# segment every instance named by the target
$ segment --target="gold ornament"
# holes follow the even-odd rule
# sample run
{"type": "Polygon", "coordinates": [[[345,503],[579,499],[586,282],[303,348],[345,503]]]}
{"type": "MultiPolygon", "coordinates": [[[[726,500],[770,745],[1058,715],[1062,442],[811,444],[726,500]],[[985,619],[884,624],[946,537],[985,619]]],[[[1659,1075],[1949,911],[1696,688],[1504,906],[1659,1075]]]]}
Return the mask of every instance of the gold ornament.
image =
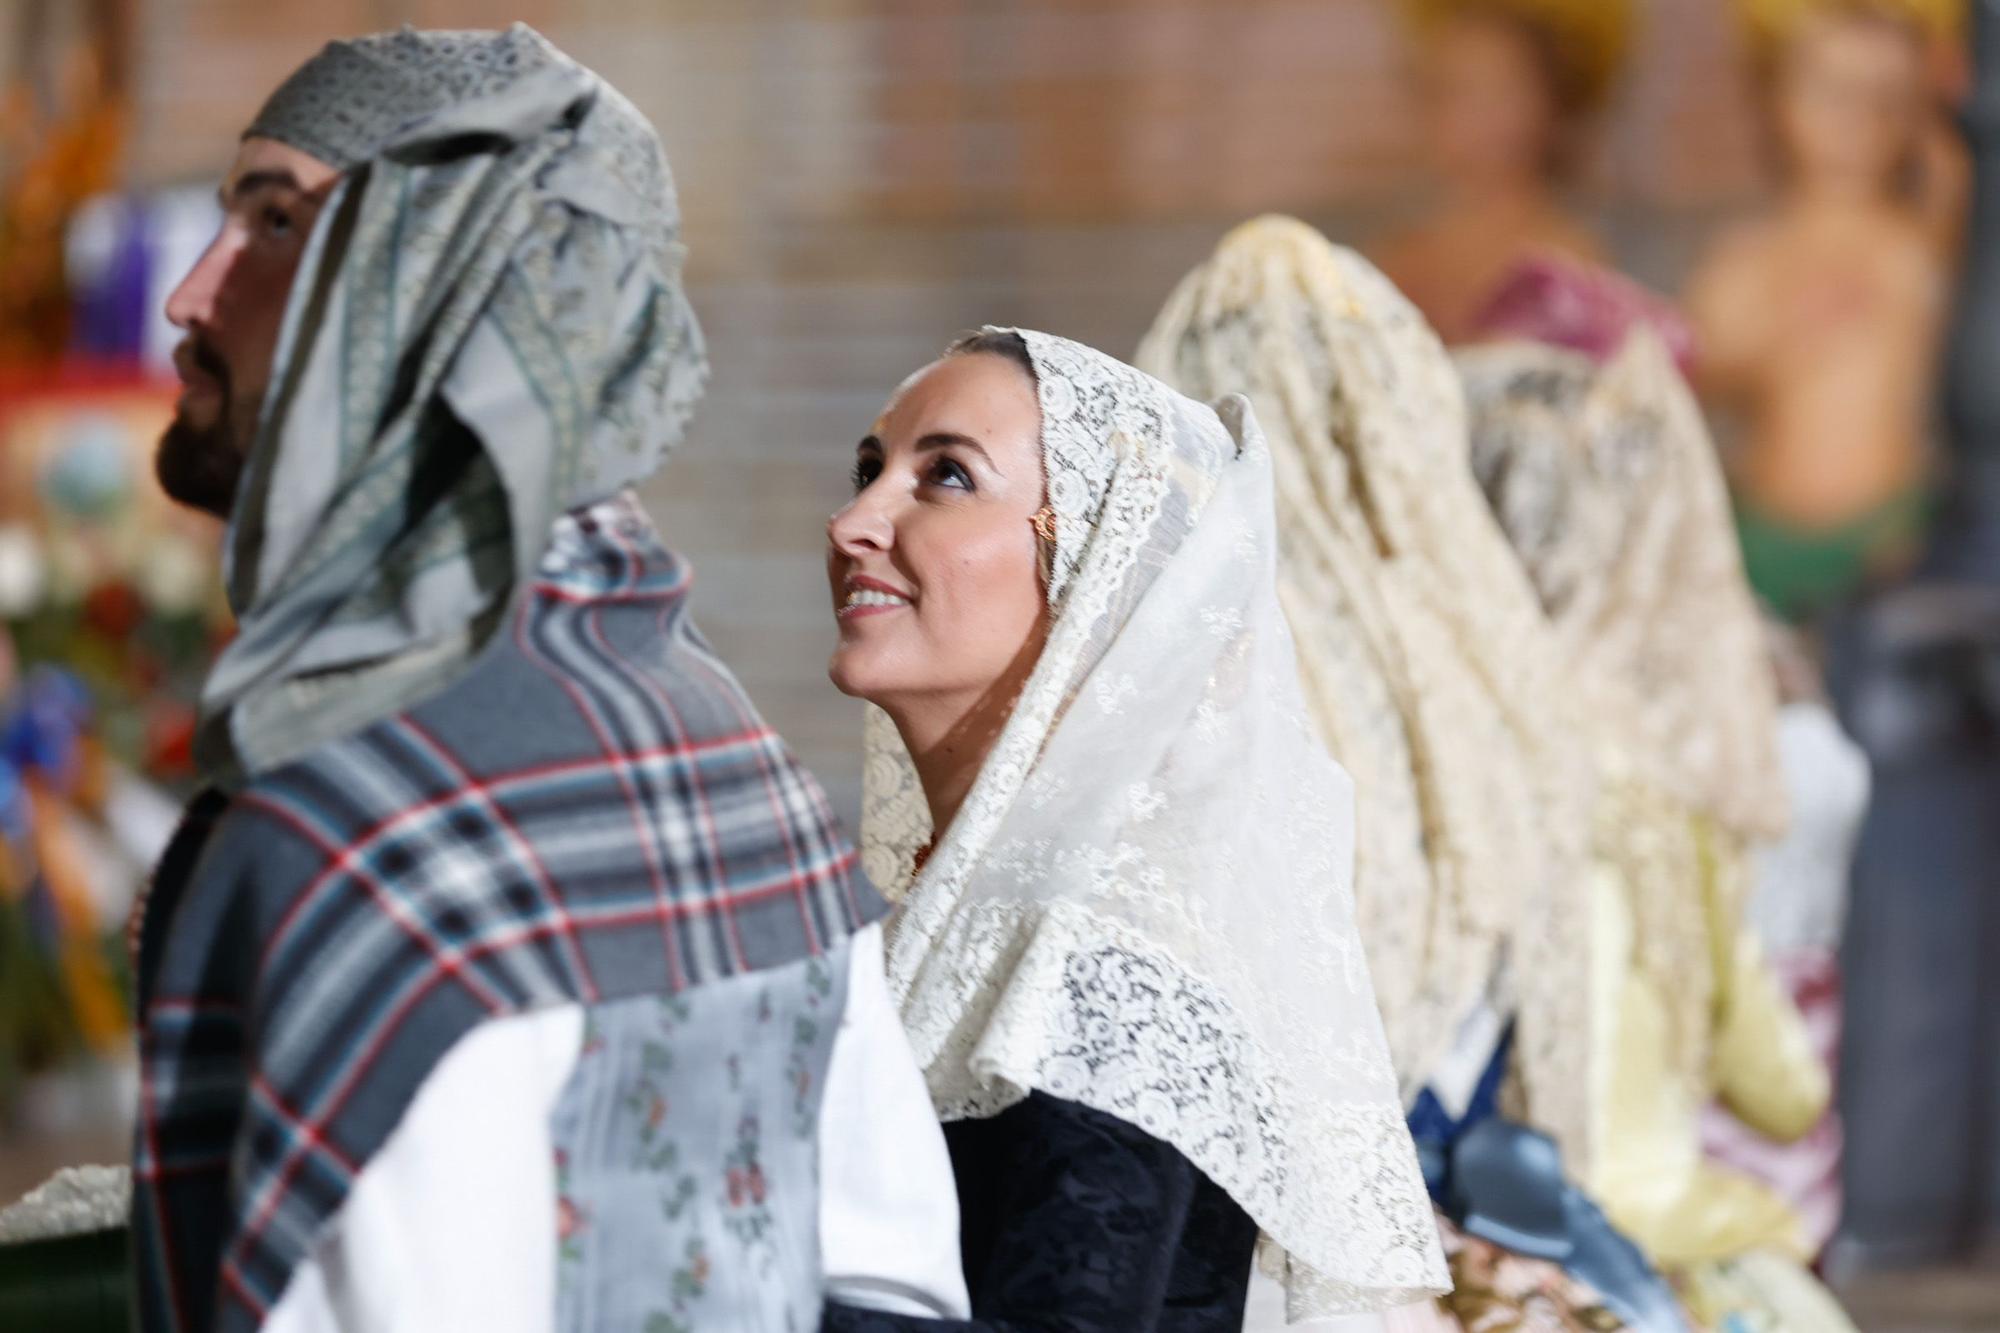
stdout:
{"type": "Polygon", "coordinates": [[[1578,111],[1593,111],[1603,106],[1624,66],[1633,35],[1635,7],[1631,0],[1402,0],[1404,10],[1420,35],[1458,16],[1493,16],[1521,23],[1546,35],[1551,43],[1564,105],[1578,111]]]}

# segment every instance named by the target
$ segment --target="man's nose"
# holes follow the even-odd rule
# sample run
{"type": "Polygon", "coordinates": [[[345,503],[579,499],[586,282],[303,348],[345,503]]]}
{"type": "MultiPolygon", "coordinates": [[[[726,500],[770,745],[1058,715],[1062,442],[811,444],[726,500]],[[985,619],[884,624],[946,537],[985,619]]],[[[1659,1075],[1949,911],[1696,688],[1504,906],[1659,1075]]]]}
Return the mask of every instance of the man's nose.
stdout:
{"type": "Polygon", "coordinates": [[[223,237],[217,237],[205,250],[167,299],[165,308],[168,319],[177,328],[188,330],[213,322],[216,300],[228,263],[223,237]]]}

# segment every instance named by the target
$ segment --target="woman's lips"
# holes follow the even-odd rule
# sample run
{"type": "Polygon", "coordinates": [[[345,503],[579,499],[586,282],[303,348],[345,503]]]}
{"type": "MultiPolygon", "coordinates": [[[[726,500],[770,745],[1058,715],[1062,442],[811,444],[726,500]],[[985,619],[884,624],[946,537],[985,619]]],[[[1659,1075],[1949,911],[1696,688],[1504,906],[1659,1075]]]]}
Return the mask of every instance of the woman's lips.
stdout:
{"type": "Polygon", "coordinates": [[[856,575],[844,580],[845,599],[836,609],[837,617],[844,620],[908,609],[913,603],[912,597],[891,585],[876,579],[856,575]]]}

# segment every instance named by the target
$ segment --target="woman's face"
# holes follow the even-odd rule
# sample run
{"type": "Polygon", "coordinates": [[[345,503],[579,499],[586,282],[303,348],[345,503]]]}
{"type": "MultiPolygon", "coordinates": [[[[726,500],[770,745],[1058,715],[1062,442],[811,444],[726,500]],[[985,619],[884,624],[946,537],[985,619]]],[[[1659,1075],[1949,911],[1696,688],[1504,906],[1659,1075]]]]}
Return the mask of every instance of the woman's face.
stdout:
{"type": "Polygon", "coordinates": [[[1023,368],[998,354],[950,355],[921,371],[895,393],[869,435],[855,449],[854,498],[829,520],[827,566],[839,636],[828,672],[837,688],[899,714],[923,705],[965,711],[1038,656],[1047,622],[1033,519],[1044,498],[1039,408],[1033,383],[1023,368]]]}
{"type": "Polygon", "coordinates": [[[1447,180],[1483,186],[1548,175],[1559,130],[1556,104],[1541,63],[1529,37],[1509,22],[1476,16],[1459,16],[1444,21],[1424,48],[1418,86],[1426,136],[1435,170],[1447,180]]]}
{"type": "Polygon", "coordinates": [[[1775,101],[1776,124],[1787,165],[1806,183],[1851,193],[1876,194],[1891,189],[1897,172],[1908,160],[1920,125],[1925,95],[1924,51],[1914,33],[1890,21],[1866,17],[1827,15],[1807,22],[1781,55],[1775,101]]]}

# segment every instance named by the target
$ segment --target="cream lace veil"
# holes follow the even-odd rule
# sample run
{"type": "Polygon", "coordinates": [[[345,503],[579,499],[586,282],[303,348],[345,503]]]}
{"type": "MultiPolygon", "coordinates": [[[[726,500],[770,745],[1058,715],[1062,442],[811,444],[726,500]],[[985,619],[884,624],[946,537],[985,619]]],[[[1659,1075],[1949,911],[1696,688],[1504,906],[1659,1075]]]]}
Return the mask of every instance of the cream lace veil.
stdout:
{"type": "Polygon", "coordinates": [[[1582,993],[1588,944],[1580,876],[1589,809],[1583,758],[1563,720],[1552,634],[1470,471],[1464,405],[1452,362],[1419,314],[1370,264],[1293,219],[1269,216],[1238,227],[1174,292],[1141,349],[1138,364],[1198,398],[1239,391],[1250,398],[1269,438],[1275,471],[1280,583],[1315,722],[1358,787],[1357,914],[1405,1092],[1419,1088],[1506,958],[1518,1007],[1518,1062],[1528,1118],[1578,1154],[1586,1125],[1588,1027],[1582,993]]]}
{"type": "Polygon", "coordinates": [[[965,803],[912,883],[912,855],[932,833],[915,771],[892,725],[871,709],[863,813],[864,856],[878,884],[909,887],[890,936],[889,980],[943,1118],[991,1116],[1036,1089],[1110,1113],[1173,1145],[1234,1198],[1261,1227],[1264,1266],[1285,1279],[1292,1318],[1394,1307],[1448,1287],[1435,1225],[1405,1125],[1351,911],[1352,790],[1311,730],[1275,585],[1270,457],[1242,399],[1207,408],[1091,348],[1022,331],[1037,370],[1048,493],[1058,519],[1048,644],[965,803]]]}
{"type": "Polygon", "coordinates": [[[1594,854],[1621,885],[1637,928],[1634,961],[1653,981],[1666,1007],[1672,1066],[1705,1087],[1726,948],[1734,930],[1716,934],[1713,911],[1732,924],[1739,916],[1743,846],[1783,828],[1786,802],[1777,755],[1775,676],[1738,554],[1714,450],[1696,404],[1660,339],[1640,329],[1604,367],[1577,353],[1528,342],[1501,342],[1459,354],[1472,412],[1475,469],[1496,513],[1530,573],[1563,652],[1598,772],[1594,854]]]}
{"type": "Polygon", "coordinates": [[[1535,582],[1573,679],[1592,697],[1592,710],[1617,734],[1644,781],[1743,838],[1775,838],[1786,827],[1787,805],[1776,745],[1776,683],[1760,621],[1742,567],[1718,460],[1699,408],[1660,339],[1640,328],[1604,368],[1575,353],[1526,342],[1502,342],[1461,352],[1457,361],[1473,410],[1474,465],[1495,511],[1535,582]]]}

